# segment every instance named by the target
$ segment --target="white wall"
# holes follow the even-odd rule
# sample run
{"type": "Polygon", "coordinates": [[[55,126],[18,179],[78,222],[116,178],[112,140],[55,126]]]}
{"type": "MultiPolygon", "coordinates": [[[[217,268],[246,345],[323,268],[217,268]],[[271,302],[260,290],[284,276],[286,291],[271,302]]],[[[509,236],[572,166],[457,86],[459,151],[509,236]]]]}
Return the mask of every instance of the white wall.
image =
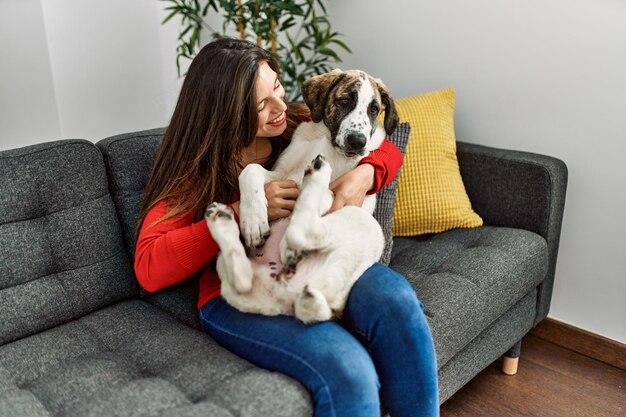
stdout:
{"type": "Polygon", "coordinates": [[[58,114],[42,10],[38,0],[0,0],[0,149],[15,147],[25,144],[48,140],[61,137],[61,132],[58,114]]]}
{"type": "Polygon", "coordinates": [[[155,0],[1,0],[0,5],[0,111],[0,149],[15,147],[63,138],[83,138],[95,141],[114,134],[163,126],[168,123],[180,86],[174,65],[177,28],[174,24],[163,27],[159,24],[165,16],[163,3],[155,0]]]}
{"type": "MultiPolygon", "coordinates": [[[[334,28],[343,33],[354,54],[345,56],[344,68],[361,68],[385,80],[397,98],[450,86],[457,88],[456,132],[459,140],[556,156],[568,163],[570,178],[551,317],[626,343],[626,236],[626,165],[623,161],[626,150],[626,17],[624,0],[399,0],[393,1],[337,0],[327,2],[334,28]]],[[[80,137],[94,141],[119,133],[166,125],[171,114],[181,83],[176,77],[174,62],[177,30],[173,23],[161,27],[164,3],[154,0],[0,0],[0,150],[59,138],[80,137]]]]}
{"type": "Polygon", "coordinates": [[[389,1],[329,1],[330,20],[354,52],[346,56],[342,68],[362,68],[385,80],[397,98],[450,86],[457,89],[456,131],[458,140],[552,155],[565,161],[569,169],[569,183],[553,299],[549,316],[622,342],[626,341],[626,3],[622,0],[438,0],[403,0],[389,1]]]}

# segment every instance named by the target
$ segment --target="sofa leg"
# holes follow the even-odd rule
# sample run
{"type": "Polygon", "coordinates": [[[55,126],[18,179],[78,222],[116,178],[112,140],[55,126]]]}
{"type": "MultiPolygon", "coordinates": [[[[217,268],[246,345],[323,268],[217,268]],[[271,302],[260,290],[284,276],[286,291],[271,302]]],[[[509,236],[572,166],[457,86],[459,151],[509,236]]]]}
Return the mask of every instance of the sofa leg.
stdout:
{"type": "Polygon", "coordinates": [[[507,375],[512,376],[516,374],[518,369],[519,357],[515,358],[504,356],[503,361],[502,368],[502,372],[507,375]]]}
{"type": "Polygon", "coordinates": [[[518,370],[519,359],[521,350],[521,339],[510,349],[505,354],[503,360],[502,367],[502,371],[504,374],[512,376],[516,374],[518,370]]]}

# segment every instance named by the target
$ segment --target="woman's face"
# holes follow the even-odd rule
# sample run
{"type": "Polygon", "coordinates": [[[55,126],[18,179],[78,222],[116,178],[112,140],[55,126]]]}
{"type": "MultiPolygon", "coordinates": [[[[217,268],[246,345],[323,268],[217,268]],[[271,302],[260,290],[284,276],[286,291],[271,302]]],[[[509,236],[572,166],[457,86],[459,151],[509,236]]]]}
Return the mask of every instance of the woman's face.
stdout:
{"type": "Polygon", "coordinates": [[[258,76],[256,82],[256,95],[258,115],[258,124],[257,137],[273,137],[278,136],[283,133],[286,128],[286,115],[285,111],[287,107],[284,101],[285,91],[275,71],[271,69],[267,62],[262,62],[259,66],[258,76]]]}

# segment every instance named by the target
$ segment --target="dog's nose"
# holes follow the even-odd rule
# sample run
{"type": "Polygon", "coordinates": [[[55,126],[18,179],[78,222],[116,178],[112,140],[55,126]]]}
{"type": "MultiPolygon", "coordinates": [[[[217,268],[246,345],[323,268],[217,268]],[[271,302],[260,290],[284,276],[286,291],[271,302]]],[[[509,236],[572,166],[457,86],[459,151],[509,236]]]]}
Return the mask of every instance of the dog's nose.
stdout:
{"type": "Polygon", "coordinates": [[[365,147],[366,143],[366,138],[364,134],[358,133],[351,133],[346,136],[346,146],[347,150],[353,152],[357,152],[361,150],[365,147]]]}

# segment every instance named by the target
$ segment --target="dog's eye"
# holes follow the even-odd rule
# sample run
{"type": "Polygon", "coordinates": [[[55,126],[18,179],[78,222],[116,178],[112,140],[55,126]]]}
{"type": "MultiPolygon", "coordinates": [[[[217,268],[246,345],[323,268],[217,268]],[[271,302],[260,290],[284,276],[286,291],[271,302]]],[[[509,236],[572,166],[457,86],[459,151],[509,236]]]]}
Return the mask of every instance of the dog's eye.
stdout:
{"type": "Polygon", "coordinates": [[[375,115],[377,115],[379,112],[379,107],[375,105],[371,105],[369,109],[370,114],[375,115]]]}
{"type": "Polygon", "coordinates": [[[350,99],[348,97],[339,98],[339,100],[338,101],[340,105],[346,106],[350,104],[350,99]]]}

